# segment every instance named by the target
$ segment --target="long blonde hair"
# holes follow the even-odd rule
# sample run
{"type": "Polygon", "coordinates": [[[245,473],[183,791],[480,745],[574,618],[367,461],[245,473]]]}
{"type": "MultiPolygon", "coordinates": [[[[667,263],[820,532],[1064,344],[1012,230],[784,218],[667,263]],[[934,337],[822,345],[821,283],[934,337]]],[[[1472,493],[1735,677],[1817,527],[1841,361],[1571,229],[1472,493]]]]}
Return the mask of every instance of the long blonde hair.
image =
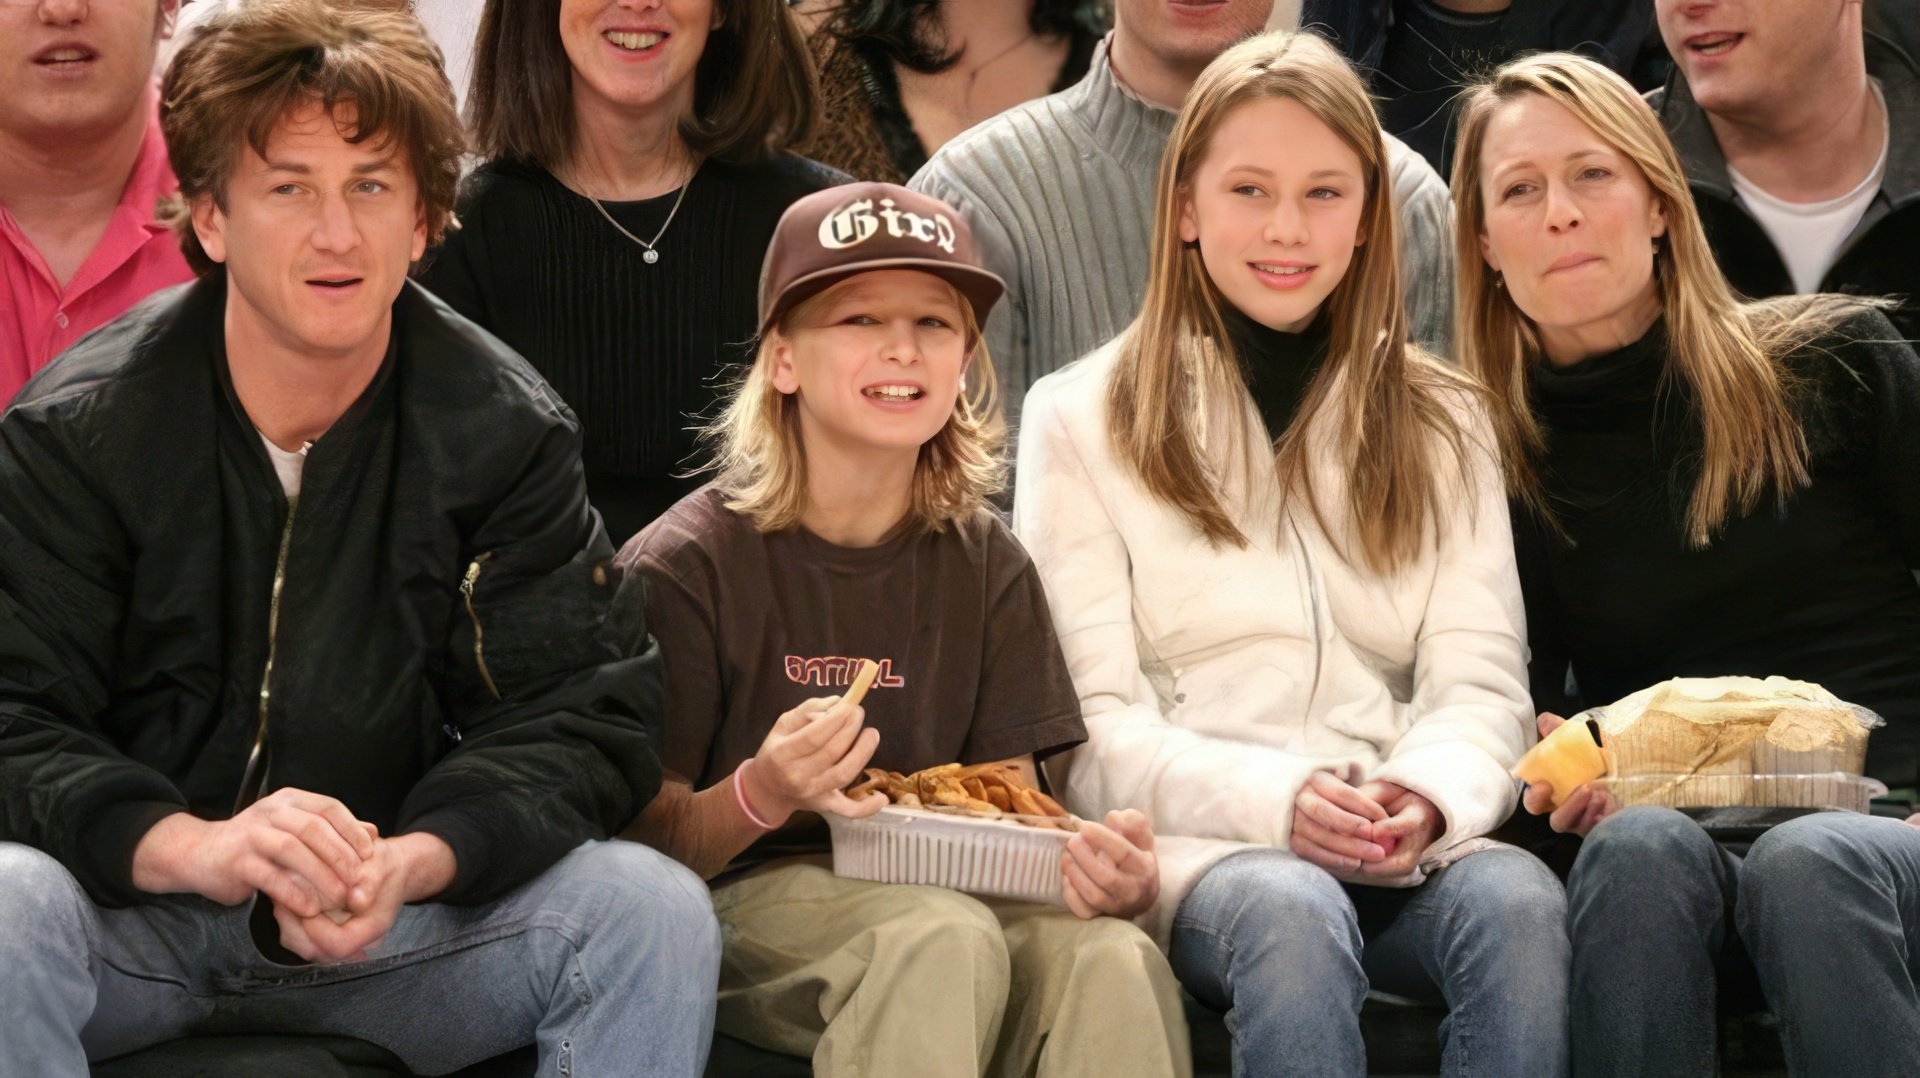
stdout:
{"type": "Polygon", "coordinates": [[[1849,301],[1800,297],[1744,303],[1721,274],[1705,236],[1680,161],[1651,107],[1620,76],[1592,61],[1566,53],[1527,56],[1502,66],[1464,100],[1451,185],[1456,209],[1456,339],[1464,364],[1490,388],[1509,493],[1555,530],[1560,528],[1543,490],[1537,464],[1546,448],[1546,434],[1529,406],[1527,368],[1544,359],[1538,334],[1481,256],[1480,241],[1486,218],[1480,176],[1486,132],[1496,110],[1523,95],[1536,94],[1564,107],[1640,170],[1665,216],[1667,231],[1654,256],[1654,276],[1666,322],[1670,356],[1663,384],[1677,379],[1689,392],[1700,427],[1699,473],[1684,518],[1689,544],[1702,549],[1731,515],[1751,512],[1770,489],[1779,505],[1808,480],[1806,439],[1790,402],[1795,387],[1776,359],[1805,344],[1843,318],[1849,301]]]}
{"type": "MultiPolygon", "coordinates": [[[[808,505],[805,449],[799,426],[797,398],[781,392],[773,382],[773,333],[787,334],[853,278],[849,278],[793,306],[760,341],[754,360],[717,417],[699,432],[700,443],[712,453],[711,470],[729,508],[750,517],[763,534],[797,526],[808,505]]],[[[1002,488],[1004,480],[1004,421],[998,404],[996,377],[971,303],[949,283],[950,294],[960,310],[968,357],[962,393],[946,423],[920,450],[914,473],[908,527],[923,531],[940,531],[949,523],[969,518],[1002,488]]]]}
{"type": "Polygon", "coordinates": [[[1248,544],[1224,503],[1224,477],[1203,448],[1198,428],[1210,403],[1228,401],[1233,446],[1250,445],[1244,419],[1248,391],[1221,314],[1226,301],[1207,274],[1199,250],[1182,242],[1177,226],[1199,166],[1224,118],[1242,104],[1271,98],[1292,98],[1329,126],[1360,157],[1365,189],[1364,242],[1325,304],[1333,326],[1328,355],[1306,390],[1298,415],[1276,441],[1275,465],[1282,494],[1302,490],[1317,518],[1321,516],[1308,465],[1308,432],[1326,412],[1347,467],[1349,518],[1360,545],[1356,563],[1385,574],[1415,559],[1444,508],[1437,452],[1448,448],[1467,475],[1462,429],[1442,398],[1450,391],[1472,395],[1472,383],[1408,344],[1386,150],[1372,103],[1356,75],[1335,50],[1310,34],[1277,32],[1257,36],[1227,50],[1200,75],[1179,115],[1159,168],[1150,274],[1142,310],[1124,333],[1107,398],[1108,421],[1115,449],[1157,499],[1180,512],[1213,543],[1248,544]]]}

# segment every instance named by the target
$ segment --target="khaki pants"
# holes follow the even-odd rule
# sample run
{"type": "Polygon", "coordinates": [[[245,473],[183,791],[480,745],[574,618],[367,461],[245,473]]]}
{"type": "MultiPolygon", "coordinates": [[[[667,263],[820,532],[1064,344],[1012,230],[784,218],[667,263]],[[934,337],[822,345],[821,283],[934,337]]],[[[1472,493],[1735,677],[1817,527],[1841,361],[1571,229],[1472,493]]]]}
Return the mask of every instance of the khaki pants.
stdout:
{"type": "Polygon", "coordinates": [[[1177,983],[1164,956],[1136,925],[1107,916],[1086,922],[1058,907],[973,897],[941,888],[876,884],[834,877],[824,856],[779,861],[713,889],[723,946],[716,1029],[762,1047],[812,1058],[815,1075],[993,1078],[1191,1074],[1189,1042],[1177,983]]]}

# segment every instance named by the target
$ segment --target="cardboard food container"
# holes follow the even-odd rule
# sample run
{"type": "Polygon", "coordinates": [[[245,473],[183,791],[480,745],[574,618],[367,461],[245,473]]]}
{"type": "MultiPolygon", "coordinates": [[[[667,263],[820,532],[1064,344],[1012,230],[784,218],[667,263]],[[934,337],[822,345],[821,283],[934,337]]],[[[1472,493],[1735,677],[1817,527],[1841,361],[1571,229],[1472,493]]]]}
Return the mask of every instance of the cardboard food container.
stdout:
{"type": "Polygon", "coordinates": [[[867,817],[856,819],[826,814],[832,837],[833,870],[837,876],[876,882],[938,886],[970,893],[1064,906],[1061,855],[1072,831],[1017,823],[1017,815],[991,819],[953,811],[890,805],[867,817]]]}

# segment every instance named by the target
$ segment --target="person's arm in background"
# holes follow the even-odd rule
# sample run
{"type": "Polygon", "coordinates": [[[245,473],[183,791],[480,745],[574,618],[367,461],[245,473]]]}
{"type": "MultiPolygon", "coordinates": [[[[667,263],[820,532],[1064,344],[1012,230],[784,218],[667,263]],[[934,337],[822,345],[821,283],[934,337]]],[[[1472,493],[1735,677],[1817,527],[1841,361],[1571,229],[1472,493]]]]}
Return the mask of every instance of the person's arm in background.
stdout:
{"type": "Polygon", "coordinates": [[[983,339],[996,370],[1001,397],[1010,427],[1017,422],[1025,389],[1047,371],[1035,369],[1027,302],[1019,255],[1008,227],[1012,215],[1003,194],[977,189],[970,176],[954,165],[962,147],[949,147],[937,153],[908,183],[909,188],[944,200],[965,215],[982,264],[1003,279],[1007,290],[982,327],[983,339]]]}
{"type": "Polygon", "coordinates": [[[1395,206],[1404,301],[1407,313],[1409,338],[1437,356],[1452,361],[1452,312],[1454,272],[1452,203],[1446,185],[1425,158],[1388,133],[1384,137],[1389,159],[1390,188],[1395,206]]]}

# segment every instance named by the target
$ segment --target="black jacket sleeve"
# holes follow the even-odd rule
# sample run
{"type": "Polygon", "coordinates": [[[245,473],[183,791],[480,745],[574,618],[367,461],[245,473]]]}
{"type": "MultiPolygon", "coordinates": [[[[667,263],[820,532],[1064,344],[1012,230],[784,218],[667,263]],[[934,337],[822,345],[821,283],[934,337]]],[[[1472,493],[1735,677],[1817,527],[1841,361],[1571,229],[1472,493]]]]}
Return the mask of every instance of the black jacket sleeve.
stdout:
{"type": "Polygon", "coordinates": [[[400,810],[397,831],[433,833],[451,845],[458,863],[454,882],[435,900],[455,904],[487,902],[534,878],[583,841],[607,838],[628,823],[660,789],[660,762],[648,728],[656,729],[663,702],[660,655],[645,631],[643,602],[621,604],[622,618],[607,619],[619,584],[607,538],[586,498],[578,429],[570,415],[546,429],[521,475],[474,535],[474,550],[437,690],[458,743],[412,790],[400,810]]]}
{"type": "Polygon", "coordinates": [[[95,900],[107,905],[129,905],[144,897],[132,885],[133,849],[156,822],[187,807],[183,796],[164,775],[117,752],[98,722],[108,702],[115,650],[125,611],[132,555],[113,510],[85,475],[84,427],[59,403],[15,407],[0,420],[0,839],[40,848],[65,866],[95,900]]]}
{"type": "Polygon", "coordinates": [[[1873,360],[1864,365],[1871,373],[1866,375],[1872,396],[1875,473],[1874,483],[1895,531],[1896,544],[1908,567],[1920,572],[1920,359],[1913,342],[1903,341],[1892,323],[1880,312],[1869,312],[1858,321],[1856,348],[1870,350],[1873,360]]]}

